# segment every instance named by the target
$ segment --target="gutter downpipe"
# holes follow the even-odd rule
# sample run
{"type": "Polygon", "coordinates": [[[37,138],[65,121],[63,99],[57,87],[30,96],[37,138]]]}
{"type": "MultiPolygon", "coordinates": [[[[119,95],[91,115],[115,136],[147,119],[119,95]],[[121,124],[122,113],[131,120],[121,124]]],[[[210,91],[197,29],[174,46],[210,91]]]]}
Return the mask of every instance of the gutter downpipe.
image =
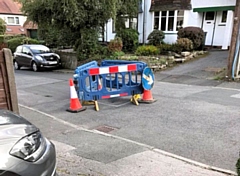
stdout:
{"type": "Polygon", "coordinates": [[[203,12],[202,22],[201,25],[201,29],[203,29],[203,25],[205,16],[205,12],[203,12]]]}
{"type": "Polygon", "coordinates": [[[143,44],[147,43],[145,42],[146,28],[146,0],[144,0],[144,6],[143,19],[143,44]]]}

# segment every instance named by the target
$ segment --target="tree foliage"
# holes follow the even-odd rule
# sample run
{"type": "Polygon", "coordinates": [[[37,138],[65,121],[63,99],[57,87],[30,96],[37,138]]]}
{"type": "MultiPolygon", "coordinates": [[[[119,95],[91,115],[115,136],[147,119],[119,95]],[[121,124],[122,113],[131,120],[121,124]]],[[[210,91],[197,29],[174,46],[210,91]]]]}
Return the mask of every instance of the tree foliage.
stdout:
{"type": "Polygon", "coordinates": [[[0,19],[0,35],[1,35],[5,34],[6,30],[6,27],[5,22],[1,17],[0,19]]]}
{"type": "Polygon", "coordinates": [[[27,18],[37,24],[40,30],[39,34],[43,37],[49,35],[55,40],[54,38],[59,41],[59,38],[65,38],[72,33],[74,37],[69,37],[74,41],[68,41],[74,44],[76,48],[86,48],[82,46],[86,40],[91,43],[89,40],[95,40],[97,37],[85,36],[87,35],[91,35],[95,36],[101,33],[100,31],[102,30],[105,23],[111,18],[116,19],[116,16],[128,14],[131,16],[136,16],[138,8],[138,4],[139,0],[77,0],[15,0],[22,3],[22,11],[29,17],[27,18]],[[92,31],[89,34],[88,31],[92,31]],[[81,47],[77,46],[81,44],[81,47]],[[66,35],[63,37],[61,36],[66,35]]]}

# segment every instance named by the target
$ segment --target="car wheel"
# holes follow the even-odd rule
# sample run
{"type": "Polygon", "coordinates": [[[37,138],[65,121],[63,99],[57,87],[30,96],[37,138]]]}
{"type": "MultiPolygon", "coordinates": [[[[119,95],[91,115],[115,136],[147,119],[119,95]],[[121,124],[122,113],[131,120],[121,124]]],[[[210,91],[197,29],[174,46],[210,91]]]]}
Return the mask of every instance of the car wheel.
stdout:
{"type": "Polygon", "coordinates": [[[36,62],[32,62],[32,67],[33,71],[37,72],[38,70],[39,72],[39,68],[36,63],[36,62]]]}
{"type": "Polygon", "coordinates": [[[21,66],[19,65],[17,61],[14,61],[14,66],[15,70],[20,70],[21,66]]]}

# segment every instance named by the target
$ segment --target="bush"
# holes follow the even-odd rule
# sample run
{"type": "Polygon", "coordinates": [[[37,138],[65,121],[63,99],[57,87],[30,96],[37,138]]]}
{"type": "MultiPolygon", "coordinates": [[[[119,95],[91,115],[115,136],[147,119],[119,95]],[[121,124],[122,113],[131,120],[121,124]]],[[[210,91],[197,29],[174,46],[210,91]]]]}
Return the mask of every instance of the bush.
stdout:
{"type": "Polygon", "coordinates": [[[13,52],[15,51],[16,47],[22,44],[39,44],[39,41],[35,39],[33,39],[26,37],[16,37],[18,38],[13,38],[8,40],[7,43],[9,49],[13,52]]]}
{"type": "Polygon", "coordinates": [[[199,48],[202,44],[204,40],[204,32],[201,28],[197,27],[187,27],[180,29],[178,32],[178,38],[186,38],[190,39],[193,43],[193,49],[195,49],[199,48]]]}
{"type": "Polygon", "coordinates": [[[110,59],[115,59],[113,60],[118,59],[120,59],[118,58],[125,55],[125,53],[121,51],[115,51],[117,52],[113,52],[113,53],[110,57],[110,59]]]}
{"type": "Polygon", "coordinates": [[[123,45],[123,51],[128,52],[130,52],[135,51],[135,50],[138,45],[138,32],[136,30],[132,29],[124,29],[117,31],[116,36],[116,37],[120,37],[122,39],[123,45]]]}
{"type": "Polygon", "coordinates": [[[159,50],[156,46],[150,45],[142,45],[144,46],[139,46],[137,49],[135,54],[139,56],[141,55],[144,56],[155,55],[159,54],[159,50]]]}
{"type": "Polygon", "coordinates": [[[108,45],[108,50],[111,52],[117,52],[121,51],[123,46],[122,39],[118,37],[114,38],[116,39],[110,40],[110,41],[108,45]]]}
{"type": "Polygon", "coordinates": [[[181,53],[183,49],[182,46],[177,43],[175,43],[171,45],[171,51],[177,53],[181,53]]]}
{"type": "Polygon", "coordinates": [[[238,176],[240,176],[240,157],[237,161],[236,165],[236,169],[238,176]]]}
{"type": "Polygon", "coordinates": [[[182,48],[182,51],[191,51],[193,48],[193,43],[190,39],[186,38],[179,38],[179,40],[178,38],[176,42],[178,46],[182,48]]]}
{"type": "Polygon", "coordinates": [[[164,38],[165,38],[165,35],[163,31],[159,30],[153,30],[149,35],[147,39],[149,44],[152,45],[156,46],[161,44],[162,43],[164,38]]]}
{"type": "Polygon", "coordinates": [[[98,34],[96,30],[92,29],[86,29],[82,31],[81,32],[81,38],[78,39],[75,46],[76,47],[75,50],[77,50],[77,56],[79,60],[85,60],[91,58],[93,55],[98,54],[100,46],[99,47],[98,38],[98,34]]]}
{"type": "Polygon", "coordinates": [[[168,52],[168,51],[172,51],[172,44],[161,44],[156,47],[160,50],[158,51],[161,51],[161,53],[165,53],[164,54],[168,52]]]}
{"type": "Polygon", "coordinates": [[[5,40],[4,35],[0,35],[0,44],[5,42],[5,40]]]}
{"type": "Polygon", "coordinates": [[[6,42],[11,39],[16,38],[23,37],[25,36],[19,35],[4,35],[4,38],[5,42],[6,42]]]}

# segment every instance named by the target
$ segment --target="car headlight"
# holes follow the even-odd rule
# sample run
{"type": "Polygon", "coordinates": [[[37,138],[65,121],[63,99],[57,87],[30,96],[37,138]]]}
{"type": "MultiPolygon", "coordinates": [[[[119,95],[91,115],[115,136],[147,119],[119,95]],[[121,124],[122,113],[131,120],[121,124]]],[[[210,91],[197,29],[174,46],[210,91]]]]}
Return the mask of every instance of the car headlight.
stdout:
{"type": "Polygon", "coordinates": [[[23,159],[27,161],[33,162],[37,160],[41,157],[44,152],[46,148],[46,141],[45,139],[40,132],[36,132],[19,140],[13,147],[10,152],[10,154],[16,157],[23,159]]]}
{"type": "Polygon", "coordinates": [[[36,59],[40,61],[44,61],[44,59],[40,56],[35,56],[36,59]]]}
{"type": "Polygon", "coordinates": [[[57,54],[56,53],[56,57],[60,60],[60,56],[57,54]]]}

